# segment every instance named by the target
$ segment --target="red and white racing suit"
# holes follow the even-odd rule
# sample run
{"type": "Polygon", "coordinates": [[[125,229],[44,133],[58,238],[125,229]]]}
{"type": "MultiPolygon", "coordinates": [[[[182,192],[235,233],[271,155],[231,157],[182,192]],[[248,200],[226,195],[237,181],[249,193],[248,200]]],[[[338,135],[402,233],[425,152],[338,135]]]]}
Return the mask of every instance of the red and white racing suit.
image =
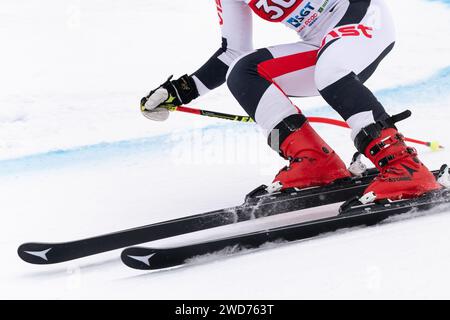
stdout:
{"type": "MultiPolygon", "coordinates": [[[[292,131],[304,122],[304,117],[288,98],[289,96],[304,97],[320,95],[345,119],[352,129],[353,139],[363,127],[388,117],[382,105],[363,83],[371,76],[381,61],[393,48],[395,40],[394,24],[384,0],[216,0],[222,32],[222,46],[205,65],[193,74],[198,91],[203,94],[221,85],[226,81],[231,92],[248,114],[250,114],[269,136],[273,129],[292,131]],[[280,22],[297,32],[302,41],[255,50],[252,46],[252,13],[269,22],[280,22]]],[[[289,134],[281,132],[281,136],[289,134]]]]}

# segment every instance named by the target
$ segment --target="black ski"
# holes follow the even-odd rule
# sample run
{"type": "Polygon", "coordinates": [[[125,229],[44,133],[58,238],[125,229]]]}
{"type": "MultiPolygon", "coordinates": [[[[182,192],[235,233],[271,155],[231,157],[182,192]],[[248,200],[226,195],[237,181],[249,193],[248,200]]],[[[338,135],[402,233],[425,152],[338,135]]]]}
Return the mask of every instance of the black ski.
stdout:
{"type": "Polygon", "coordinates": [[[346,206],[345,211],[334,217],[311,221],[237,236],[179,247],[158,249],[138,247],[125,249],[121,256],[123,262],[131,268],[145,270],[155,270],[179,266],[187,263],[192,258],[210,253],[218,252],[230,248],[228,255],[236,253],[244,249],[255,249],[269,242],[280,240],[290,242],[306,239],[341,229],[367,225],[374,225],[392,216],[414,211],[422,211],[434,208],[438,211],[450,208],[450,189],[443,189],[438,191],[431,192],[417,199],[364,205],[346,206]],[[441,208],[440,204],[447,204],[441,208]]]}
{"type": "Polygon", "coordinates": [[[25,243],[18,248],[18,253],[21,259],[32,264],[51,264],[63,262],[105,252],[169,237],[249,220],[256,218],[280,214],[333,203],[342,202],[363,192],[366,187],[378,173],[376,169],[370,169],[361,177],[357,177],[341,180],[324,187],[306,189],[298,191],[291,190],[268,195],[263,186],[256,189],[247,196],[244,204],[238,206],[148,225],[99,236],[69,242],[51,243],[25,243]]]}

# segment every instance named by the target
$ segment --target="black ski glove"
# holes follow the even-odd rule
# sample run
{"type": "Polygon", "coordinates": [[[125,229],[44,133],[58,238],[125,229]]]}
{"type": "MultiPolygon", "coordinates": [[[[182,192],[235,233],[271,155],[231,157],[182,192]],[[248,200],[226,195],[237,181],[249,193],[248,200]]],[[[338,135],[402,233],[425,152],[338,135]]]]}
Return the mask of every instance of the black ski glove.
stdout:
{"type": "Polygon", "coordinates": [[[192,77],[185,75],[176,80],[171,80],[173,76],[170,76],[168,80],[156,89],[151,91],[149,94],[141,99],[141,111],[144,116],[152,120],[163,121],[169,117],[169,110],[173,109],[183,104],[187,104],[199,96],[198,90],[192,77]]]}

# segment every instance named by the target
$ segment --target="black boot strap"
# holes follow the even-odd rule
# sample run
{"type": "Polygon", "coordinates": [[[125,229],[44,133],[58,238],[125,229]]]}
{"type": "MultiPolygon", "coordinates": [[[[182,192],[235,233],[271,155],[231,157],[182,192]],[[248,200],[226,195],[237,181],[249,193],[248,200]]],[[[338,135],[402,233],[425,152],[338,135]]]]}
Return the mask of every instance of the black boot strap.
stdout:
{"type": "Polygon", "coordinates": [[[371,156],[375,156],[377,154],[383,149],[388,146],[389,146],[398,142],[403,142],[404,140],[404,136],[399,133],[395,134],[397,135],[391,136],[377,144],[374,145],[369,151],[369,152],[371,156]]]}
{"type": "Polygon", "coordinates": [[[401,152],[397,154],[393,154],[385,157],[381,159],[378,161],[378,165],[382,168],[386,166],[395,160],[399,160],[410,156],[415,156],[417,155],[417,151],[413,148],[407,147],[406,150],[406,152],[401,152]]]}
{"type": "Polygon", "coordinates": [[[268,139],[268,143],[271,148],[277,152],[284,158],[286,158],[286,156],[282,154],[280,147],[287,137],[294,132],[299,130],[307,121],[306,117],[300,113],[289,116],[280,122],[270,133],[268,139]]]}
{"type": "Polygon", "coordinates": [[[381,136],[381,132],[385,129],[392,128],[396,129],[395,124],[396,123],[405,119],[411,116],[411,110],[407,110],[403,112],[392,116],[385,120],[381,120],[369,125],[362,129],[357,135],[355,139],[355,146],[359,152],[364,154],[368,146],[373,140],[378,138],[381,136]]]}

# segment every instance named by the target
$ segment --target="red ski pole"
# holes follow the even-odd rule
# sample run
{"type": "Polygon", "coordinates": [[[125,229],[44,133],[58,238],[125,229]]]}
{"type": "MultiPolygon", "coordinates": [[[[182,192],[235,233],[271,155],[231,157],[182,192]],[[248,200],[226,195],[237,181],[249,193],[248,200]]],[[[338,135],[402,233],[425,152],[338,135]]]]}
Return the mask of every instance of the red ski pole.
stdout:
{"type": "MultiPolygon", "coordinates": [[[[194,108],[183,106],[176,107],[167,107],[167,109],[171,111],[175,111],[210,117],[242,122],[255,122],[252,118],[248,116],[242,116],[223,113],[194,108]]],[[[317,123],[328,124],[345,128],[349,128],[348,124],[344,121],[322,117],[308,117],[308,120],[312,123],[317,123]]],[[[426,146],[430,148],[431,150],[436,151],[440,149],[444,149],[445,148],[436,141],[429,142],[411,138],[405,138],[405,140],[412,143],[426,146]]]]}

